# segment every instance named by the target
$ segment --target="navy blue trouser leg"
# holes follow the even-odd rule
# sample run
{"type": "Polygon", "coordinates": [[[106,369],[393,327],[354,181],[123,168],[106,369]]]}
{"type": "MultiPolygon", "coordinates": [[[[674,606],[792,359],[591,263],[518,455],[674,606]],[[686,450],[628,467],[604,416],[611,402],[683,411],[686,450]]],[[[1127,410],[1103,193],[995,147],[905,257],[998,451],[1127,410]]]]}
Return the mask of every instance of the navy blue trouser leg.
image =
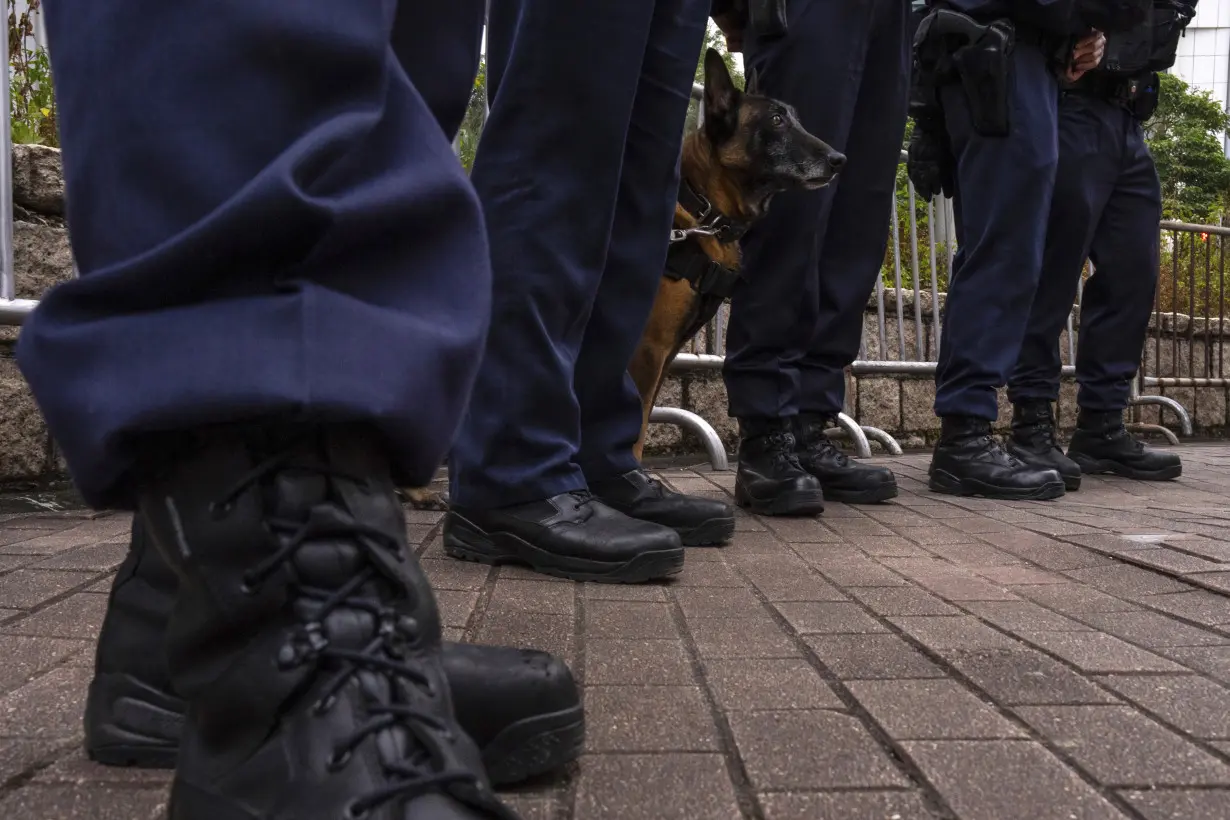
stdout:
{"type": "MultiPolygon", "coordinates": [[[[581,437],[581,410],[573,384],[578,358],[607,264],[625,153],[646,54],[663,46],[649,41],[655,26],[656,0],[606,0],[581,4],[568,0],[500,0],[492,5],[489,21],[488,66],[491,112],[472,174],[486,213],[494,271],[493,323],[473,398],[450,458],[450,497],[459,506],[486,508],[527,502],[587,486],[577,459],[581,437]]],[[[646,316],[632,316],[624,332],[634,338],[640,331],[646,316]]],[[[633,347],[616,337],[611,345],[629,351],[618,368],[622,374],[633,347]]],[[[638,274],[646,284],[661,274],[661,265],[638,274]]],[[[656,195],[653,215],[636,215],[647,224],[658,223],[656,195]]],[[[673,178],[673,163],[660,179],[663,186],[673,178]]]]}
{"type": "Polygon", "coordinates": [[[1041,274],[1017,362],[1009,380],[1008,397],[1013,404],[1033,400],[1055,401],[1059,395],[1061,363],[1060,336],[1074,303],[1081,274],[1098,222],[1120,174],[1122,134],[1102,115],[1108,104],[1087,96],[1068,94],[1059,102],[1059,159],[1053,197],[1049,214],[1041,274]]]}
{"type": "Polygon", "coordinates": [[[678,194],[680,149],[698,54],[703,41],[709,7],[707,0],[658,0],[628,130],[607,260],[575,366],[574,386],[580,410],[581,440],[576,460],[587,480],[598,481],[638,468],[632,450],[640,434],[643,415],[641,397],[627,369],[650,314],[664,268],[678,194]]]}
{"type": "Polygon", "coordinates": [[[1087,281],[1082,300],[1077,361],[1080,405],[1093,410],[1122,410],[1127,404],[1131,378],[1135,377],[1156,289],[1158,254],[1158,225],[1161,215],[1160,185],[1140,127],[1122,107],[1089,96],[1066,94],[1059,110],[1060,160],[1049,222],[1042,272],[1020,356],[1009,383],[1009,398],[1014,402],[1058,399],[1061,363],[1059,337],[1074,302],[1085,258],[1094,257],[1095,275],[1087,281]]]}
{"type": "Polygon", "coordinates": [[[487,0],[449,0],[445,2],[407,2],[400,0],[391,35],[392,48],[447,137],[454,139],[465,117],[479,65],[487,0]],[[441,32],[463,31],[463,36],[441,36],[441,32]]]}
{"type": "Polygon", "coordinates": [[[1034,46],[1019,42],[1014,52],[1011,79],[1011,132],[1005,137],[983,137],[973,131],[967,101],[960,84],[941,89],[947,127],[957,161],[956,224],[959,245],[945,308],[945,324],[938,358],[935,409],[939,416],[964,416],[993,420],[998,416],[997,388],[1004,385],[1017,361],[1041,271],[1043,248],[1058,162],[1057,127],[1058,87],[1044,55],[1034,46]]]}
{"type": "MultiPolygon", "coordinates": [[[[383,433],[404,481],[425,483],[447,450],[473,383],[490,315],[490,264],[479,203],[442,130],[390,46],[396,1],[266,0],[114,0],[49,0],[46,7],[58,98],[72,245],[82,276],[50,292],[22,332],[17,357],[82,492],[95,505],[129,505],[134,449],[143,434],[225,422],[288,417],[321,422],[369,422],[383,433]]],[[[474,33],[461,18],[437,31],[448,55],[473,50],[474,33]]],[[[466,62],[458,57],[434,69],[455,71],[466,62]]],[[[401,0],[404,8],[428,8],[428,2],[401,0]]]]}
{"type": "Polygon", "coordinates": [[[1162,213],[1160,181],[1140,125],[1121,111],[1124,132],[1122,162],[1118,180],[1099,221],[1089,253],[1095,271],[1083,290],[1077,354],[1078,405],[1083,409],[1101,412],[1124,410],[1128,405],[1131,382],[1137,375],[1157,288],[1160,249],[1159,224],[1162,213]]]}
{"type": "Polygon", "coordinates": [[[844,368],[858,355],[864,308],[883,260],[894,193],[895,174],[905,123],[909,70],[907,4],[888,0],[866,3],[826,3],[802,0],[789,6],[790,30],[785,38],[767,41],[749,37],[745,59],[758,73],[760,92],[794,104],[804,127],[850,157],[837,182],[827,190],[780,195],[743,242],[745,280],[732,297],[724,375],[732,417],[782,417],[803,411],[838,412],[844,403],[844,368]]]}

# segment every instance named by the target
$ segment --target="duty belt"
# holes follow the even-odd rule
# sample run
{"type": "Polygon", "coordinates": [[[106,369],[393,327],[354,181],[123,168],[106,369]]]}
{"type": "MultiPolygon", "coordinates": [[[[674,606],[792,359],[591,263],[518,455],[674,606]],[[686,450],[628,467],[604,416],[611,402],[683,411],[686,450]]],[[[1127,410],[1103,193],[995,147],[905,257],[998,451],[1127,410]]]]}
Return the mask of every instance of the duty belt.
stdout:
{"type": "Polygon", "coordinates": [[[1100,75],[1095,71],[1085,74],[1071,86],[1065,89],[1065,93],[1086,95],[1095,97],[1114,103],[1126,104],[1132,102],[1139,94],[1140,78],[1111,77],[1100,75]]]}

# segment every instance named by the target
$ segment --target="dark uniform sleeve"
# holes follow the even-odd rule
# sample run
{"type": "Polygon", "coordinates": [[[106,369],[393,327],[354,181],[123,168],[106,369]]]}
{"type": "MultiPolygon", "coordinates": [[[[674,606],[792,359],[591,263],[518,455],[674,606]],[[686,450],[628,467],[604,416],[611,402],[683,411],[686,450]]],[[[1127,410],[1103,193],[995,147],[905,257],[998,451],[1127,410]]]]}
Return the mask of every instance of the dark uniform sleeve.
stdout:
{"type": "Polygon", "coordinates": [[[1076,17],[1076,0],[947,0],[947,4],[953,8],[969,15],[980,22],[989,22],[995,19],[1006,18],[1018,23],[1028,23],[1050,32],[1065,34],[1070,32],[1076,17]]]}
{"type": "Polygon", "coordinates": [[[735,0],[712,0],[710,16],[715,17],[725,14],[732,10],[735,4],[735,0]]]}

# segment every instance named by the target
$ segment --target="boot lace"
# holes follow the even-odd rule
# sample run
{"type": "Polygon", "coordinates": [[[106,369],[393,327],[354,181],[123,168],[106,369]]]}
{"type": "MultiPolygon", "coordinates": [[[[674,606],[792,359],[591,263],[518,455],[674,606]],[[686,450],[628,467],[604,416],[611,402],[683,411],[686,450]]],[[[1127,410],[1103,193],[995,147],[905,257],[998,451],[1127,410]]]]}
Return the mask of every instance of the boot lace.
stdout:
{"type": "Polygon", "coordinates": [[[776,467],[801,471],[803,469],[796,453],[797,441],[793,433],[789,431],[774,431],[762,436],[762,450],[770,456],[772,464],[776,467]]]}
{"type": "Polygon", "coordinates": [[[825,424],[811,422],[804,422],[800,443],[809,451],[808,455],[819,460],[830,460],[840,467],[846,467],[849,463],[849,458],[824,432],[825,424]]]}
{"type": "MultiPolygon", "coordinates": [[[[418,642],[422,634],[417,620],[360,593],[365,585],[383,578],[399,591],[408,589],[388,559],[404,564],[407,553],[396,535],[358,521],[343,506],[325,501],[311,506],[306,521],[263,514],[263,526],[277,550],[242,575],[243,592],[256,595],[261,586],[288,564],[305,545],[325,539],[343,538],[363,555],[362,568],[337,589],[311,586],[290,573],[291,598],[303,618],[299,629],[278,652],[278,667],[290,669],[310,664],[321,670],[336,670],[311,708],[318,717],[330,711],[344,687],[364,672],[384,676],[390,685],[388,698],[380,698],[358,683],[366,701],[365,720],[335,746],[327,763],[329,771],[341,770],[365,739],[391,728],[403,729],[416,744],[408,760],[380,762],[392,783],[350,801],[343,820],[362,820],[375,809],[397,798],[408,799],[463,783],[482,788],[474,772],[447,768],[443,741],[453,740],[451,729],[440,717],[408,703],[396,702],[398,679],[434,700],[438,693],[429,675],[405,662],[406,650],[418,642]],[[332,646],[323,625],[330,614],[342,609],[370,614],[376,626],[370,639],[358,649],[332,646]]],[[[215,517],[225,517],[239,497],[287,467],[296,450],[288,449],[261,462],[238,480],[210,509],[215,517]]],[[[363,493],[373,492],[365,477],[351,475],[330,466],[295,463],[295,472],[312,473],[330,482],[350,481],[363,493]]]]}
{"type": "Polygon", "coordinates": [[[1041,419],[1020,428],[1024,438],[1031,446],[1060,449],[1055,433],[1055,427],[1050,420],[1041,419]]]}

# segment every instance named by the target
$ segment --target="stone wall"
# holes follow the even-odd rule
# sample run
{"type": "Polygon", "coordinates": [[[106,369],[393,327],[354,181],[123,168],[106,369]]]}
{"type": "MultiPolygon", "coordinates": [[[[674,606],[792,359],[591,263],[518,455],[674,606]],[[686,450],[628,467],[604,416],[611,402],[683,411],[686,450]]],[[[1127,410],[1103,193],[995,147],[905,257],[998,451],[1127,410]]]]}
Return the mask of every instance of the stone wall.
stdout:
{"type": "MultiPolygon", "coordinates": [[[[63,217],[63,184],[59,154],[56,149],[29,145],[16,145],[13,154],[15,220],[13,230],[17,298],[39,299],[50,286],[72,277],[72,259],[63,217]]],[[[0,484],[40,483],[62,476],[62,466],[39,412],[14,360],[14,348],[18,328],[0,326],[0,484]]]]}

